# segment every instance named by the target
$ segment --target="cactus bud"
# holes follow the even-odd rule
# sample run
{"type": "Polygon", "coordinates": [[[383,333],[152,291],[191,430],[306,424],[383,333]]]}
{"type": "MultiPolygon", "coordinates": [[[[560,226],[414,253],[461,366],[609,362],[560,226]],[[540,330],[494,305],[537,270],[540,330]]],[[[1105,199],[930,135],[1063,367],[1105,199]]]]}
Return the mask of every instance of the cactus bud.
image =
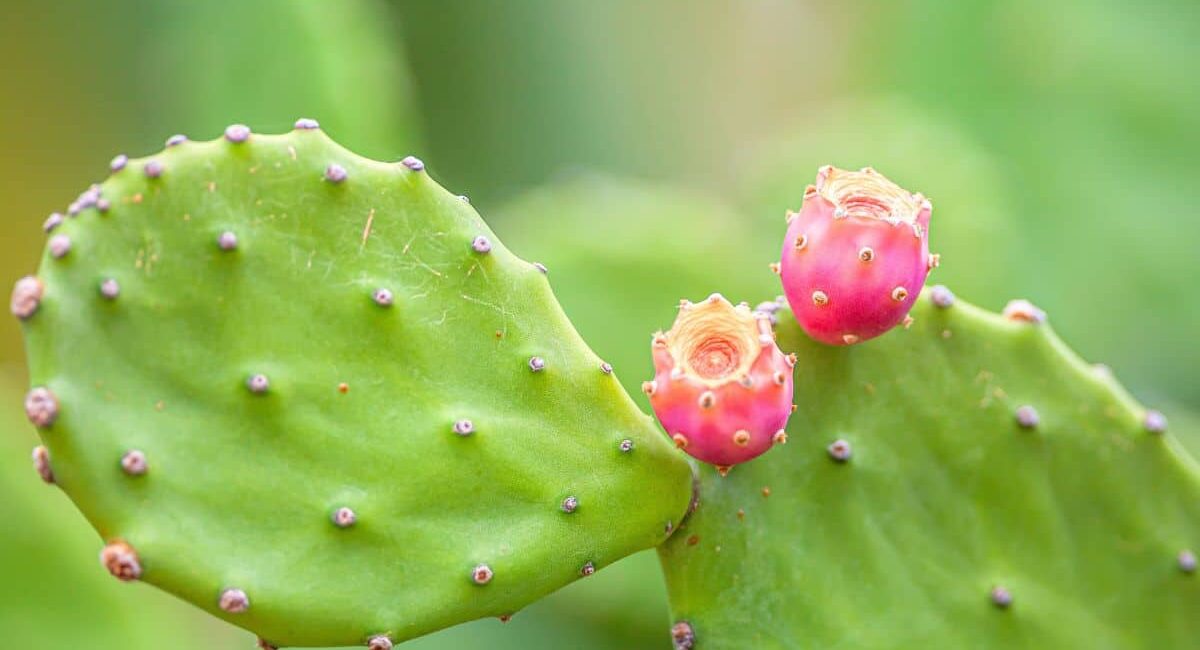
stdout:
{"type": "Polygon", "coordinates": [[[927,200],[900,187],[873,170],[847,171],[828,166],[819,169],[814,192],[806,193],[802,210],[791,217],[782,251],[780,274],[787,299],[799,324],[810,337],[829,345],[850,345],[879,336],[905,320],[931,269],[927,232],[932,207],[927,200]]]}
{"type": "Polygon", "coordinates": [[[760,455],[772,446],[776,432],[784,428],[791,410],[794,382],[787,357],[775,345],[768,315],[753,313],[747,305],[734,306],[718,293],[701,303],[684,305],[670,331],[654,339],[652,350],[656,371],[656,380],[647,383],[651,404],[664,428],[680,448],[697,459],[722,467],[743,463],[760,455]]]}

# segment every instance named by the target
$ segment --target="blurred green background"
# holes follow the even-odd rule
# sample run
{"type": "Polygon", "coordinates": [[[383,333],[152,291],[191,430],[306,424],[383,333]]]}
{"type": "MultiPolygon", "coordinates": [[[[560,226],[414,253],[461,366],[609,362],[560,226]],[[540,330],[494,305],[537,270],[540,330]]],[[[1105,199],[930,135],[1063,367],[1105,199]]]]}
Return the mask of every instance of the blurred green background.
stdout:
{"type": "MultiPolygon", "coordinates": [[[[650,370],[643,336],[670,323],[676,300],[722,290],[735,299],[762,300],[779,291],[765,265],[776,256],[786,207],[796,208],[818,165],[871,166],[934,200],[933,241],[944,262],[933,278],[973,301],[997,310],[1011,297],[1027,297],[1046,309],[1056,330],[1087,358],[1108,363],[1137,396],[1183,423],[1200,404],[1200,254],[1200,89],[1194,68],[1200,57],[1200,5],[1193,0],[889,1],[863,3],[533,0],[436,2],[277,0],[4,0],[0,34],[0,192],[0,276],[6,283],[34,270],[43,242],[40,223],[103,175],[114,153],[149,154],[174,132],[208,140],[232,121],[281,132],[298,116],[316,117],[333,137],[362,154],[393,160],[415,152],[443,185],[465,194],[519,255],[548,262],[559,297],[583,335],[633,383],[650,370]]],[[[10,648],[251,648],[254,639],[146,586],[115,584],[94,560],[100,542],[62,495],[40,484],[27,460],[36,437],[19,412],[25,381],[19,327],[7,317],[0,324],[0,512],[6,527],[0,542],[0,639],[10,648]]],[[[655,558],[647,553],[605,570],[502,623],[482,620],[411,643],[411,648],[665,648],[668,619],[655,558]]]]}

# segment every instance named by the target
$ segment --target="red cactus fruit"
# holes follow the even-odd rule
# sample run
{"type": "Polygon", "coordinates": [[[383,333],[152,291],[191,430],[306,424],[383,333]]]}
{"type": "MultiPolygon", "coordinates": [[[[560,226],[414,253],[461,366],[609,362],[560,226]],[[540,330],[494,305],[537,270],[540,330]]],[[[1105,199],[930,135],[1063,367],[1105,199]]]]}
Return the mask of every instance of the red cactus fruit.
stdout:
{"type": "Polygon", "coordinates": [[[807,187],[801,212],[788,214],[789,223],[779,266],[773,265],[781,277],[785,295],[800,326],[815,340],[832,345],[849,345],[877,337],[901,323],[911,324],[908,314],[923,287],[928,272],[938,264],[938,256],[928,253],[928,228],[932,206],[922,195],[908,192],[869,167],[853,172],[825,165],[818,172],[815,185],[807,187]]]}
{"type": "Polygon", "coordinates": [[[656,372],[655,379],[642,385],[662,426],[680,448],[701,461],[713,464],[724,474],[730,466],[751,460],[765,452],[774,444],[786,442],[785,426],[792,409],[794,356],[785,356],[776,345],[768,314],[756,314],[744,303],[736,307],[719,294],[714,294],[699,305],[684,300],[671,331],[654,335],[652,350],[656,372]]]}

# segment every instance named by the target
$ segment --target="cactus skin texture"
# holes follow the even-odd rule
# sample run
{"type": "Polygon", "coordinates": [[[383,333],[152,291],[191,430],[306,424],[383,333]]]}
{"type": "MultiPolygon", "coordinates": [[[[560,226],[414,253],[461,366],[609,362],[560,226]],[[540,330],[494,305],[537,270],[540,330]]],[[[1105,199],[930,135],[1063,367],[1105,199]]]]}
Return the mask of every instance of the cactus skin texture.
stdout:
{"type": "Polygon", "coordinates": [[[769,315],[752,312],[746,303],[735,306],[719,294],[714,294],[697,305],[684,300],[671,331],[656,333],[651,344],[656,377],[642,386],[661,424],[676,445],[695,458],[716,465],[723,475],[735,464],[743,463],[765,453],[773,444],[786,442],[785,426],[792,409],[793,384],[792,371],[793,358],[786,357],[776,346],[769,315]]]}
{"type": "Polygon", "coordinates": [[[271,646],[365,645],[382,636],[395,643],[467,620],[512,614],[526,604],[637,550],[660,543],[688,509],[690,468],[573,330],[554,299],[545,274],[508,251],[468,204],[440,187],[415,165],[372,161],[353,155],[307,124],[291,134],[183,142],[145,160],[131,160],[97,188],[109,210],[86,206],[54,230],[70,242],[69,255],[44,257],[37,277],[43,289],[37,308],[22,320],[31,367],[31,405],[57,486],[71,498],[106,542],[102,557],[113,574],[153,584],[258,635],[271,646]],[[485,253],[471,245],[482,234],[492,243],[485,253]],[[338,183],[325,176],[334,164],[345,172],[338,183]],[[560,508],[567,497],[576,498],[572,513],[560,508]]]}
{"type": "Polygon", "coordinates": [[[926,198],[904,190],[871,168],[851,172],[825,165],[818,172],[815,185],[807,187],[801,211],[788,214],[788,226],[779,265],[774,268],[780,273],[785,295],[800,326],[815,340],[832,345],[852,345],[881,335],[900,323],[911,324],[908,315],[938,257],[929,254],[928,230],[932,207],[926,198]]]}
{"type": "Polygon", "coordinates": [[[781,348],[798,352],[796,390],[800,409],[792,419],[790,445],[720,480],[702,475],[698,508],[660,550],[675,620],[689,622],[698,649],[715,650],[737,648],[1180,648],[1193,646],[1200,633],[1200,582],[1181,568],[1180,552],[1200,546],[1200,471],[1172,434],[1146,430],[1146,412],[1111,379],[1080,360],[1045,325],[1006,319],[957,301],[949,308],[935,307],[927,291],[916,306],[916,324],[867,346],[839,348],[814,344],[782,313],[778,333],[781,348]],[[1041,415],[1036,428],[1021,428],[1015,410],[1028,403],[1041,415]],[[838,438],[853,446],[853,454],[838,463],[828,446],[838,438]]]}

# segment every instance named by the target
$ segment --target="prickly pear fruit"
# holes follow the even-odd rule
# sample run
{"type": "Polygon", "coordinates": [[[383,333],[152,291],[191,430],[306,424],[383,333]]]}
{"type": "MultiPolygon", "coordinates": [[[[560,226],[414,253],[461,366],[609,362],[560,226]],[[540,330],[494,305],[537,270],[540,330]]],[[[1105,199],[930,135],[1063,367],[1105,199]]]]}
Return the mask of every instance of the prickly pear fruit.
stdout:
{"type": "Polygon", "coordinates": [[[789,224],[778,269],[785,294],[799,324],[811,338],[832,345],[849,345],[877,337],[902,322],[911,323],[907,316],[923,286],[928,272],[938,264],[938,257],[929,253],[927,232],[932,206],[922,195],[908,192],[869,167],[853,172],[825,165],[818,172],[815,185],[807,187],[801,212],[788,214],[789,224]]]}
{"type": "Polygon", "coordinates": [[[794,357],[787,357],[777,348],[768,315],[751,312],[746,304],[735,306],[719,294],[714,294],[698,305],[684,300],[671,331],[654,335],[652,349],[656,375],[643,387],[659,420],[676,445],[695,458],[716,465],[723,474],[730,466],[751,460],[767,451],[773,444],[786,442],[784,429],[792,409],[794,357]]]}

